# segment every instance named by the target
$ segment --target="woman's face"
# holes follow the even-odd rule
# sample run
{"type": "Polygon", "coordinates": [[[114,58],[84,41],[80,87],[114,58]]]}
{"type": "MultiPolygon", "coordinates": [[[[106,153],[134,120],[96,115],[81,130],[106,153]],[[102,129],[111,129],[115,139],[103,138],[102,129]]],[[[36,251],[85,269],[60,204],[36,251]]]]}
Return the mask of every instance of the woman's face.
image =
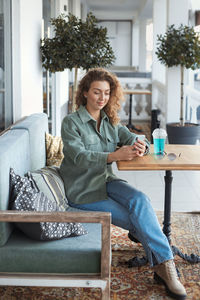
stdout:
{"type": "Polygon", "coordinates": [[[110,96],[110,86],[109,82],[105,81],[93,81],[91,84],[89,89],[88,92],[84,92],[84,96],[86,97],[87,101],[86,107],[89,112],[100,111],[108,103],[110,96]]]}

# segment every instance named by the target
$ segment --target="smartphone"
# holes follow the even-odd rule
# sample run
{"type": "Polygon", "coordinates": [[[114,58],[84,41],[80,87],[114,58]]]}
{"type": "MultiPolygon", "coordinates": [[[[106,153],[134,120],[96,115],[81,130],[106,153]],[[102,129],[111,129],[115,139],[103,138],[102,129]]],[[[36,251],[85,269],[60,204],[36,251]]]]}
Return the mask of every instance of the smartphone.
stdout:
{"type": "Polygon", "coordinates": [[[136,139],[137,140],[144,141],[145,139],[145,135],[138,135],[136,139]]]}

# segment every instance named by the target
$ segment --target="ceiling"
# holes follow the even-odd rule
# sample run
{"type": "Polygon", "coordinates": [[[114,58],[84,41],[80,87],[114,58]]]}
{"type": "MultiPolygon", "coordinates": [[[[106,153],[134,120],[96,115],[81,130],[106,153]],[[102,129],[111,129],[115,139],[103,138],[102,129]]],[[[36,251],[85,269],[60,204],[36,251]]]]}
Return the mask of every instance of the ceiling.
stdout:
{"type": "MultiPolygon", "coordinates": [[[[92,12],[98,19],[115,19],[135,20],[138,18],[152,19],[153,4],[153,0],[81,0],[82,3],[86,5],[88,12],[92,12]]],[[[189,8],[193,10],[200,10],[200,0],[189,0],[189,8]]]]}
{"type": "Polygon", "coordinates": [[[95,0],[87,0],[87,4],[92,8],[90,9],[100,9],[105,8],[111,10],[121,10],[122,8],[122,7],[126,10],[130,9],[137,10],[139,9],[141,1],[137,0],[136,1],[132,0],[95,0]]]}
{"type": "Polygon", "coordinates": [[[138,18],[138,17],[143,18],[141,17],[148,18],[152,18],[152,0],[82,0],[82,3],[86,4],[87,8],[88,11],[93,12],[96,17],[100,19],[128,19],[130,20],[138,18]]]}

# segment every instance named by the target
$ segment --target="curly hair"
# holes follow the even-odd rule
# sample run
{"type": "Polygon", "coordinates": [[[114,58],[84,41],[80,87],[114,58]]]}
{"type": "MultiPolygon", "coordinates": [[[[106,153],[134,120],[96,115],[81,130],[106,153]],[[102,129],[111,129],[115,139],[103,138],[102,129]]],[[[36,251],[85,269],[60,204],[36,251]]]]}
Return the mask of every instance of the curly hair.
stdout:
{"type": "Polygon", "coordinates": [[[115,125],[119,123],[120,119],[118,115],[118,111],[120,110],[121,106],[121,101],[124,100],[123,90],[119,81],[116,76],[112,73],[102,68],[94,68],[89,70],[79,83],[75,101],[76,103],[76,108],[80,108],[80,105],[86,106],[87,100],[84,95],[84,92],[88,92],[92,82],[97,81],[106,81],[109,83],[110,87],[110,98],[108,102],[104,108],[104,110],[108,117],[112,125],[115,125]]]}

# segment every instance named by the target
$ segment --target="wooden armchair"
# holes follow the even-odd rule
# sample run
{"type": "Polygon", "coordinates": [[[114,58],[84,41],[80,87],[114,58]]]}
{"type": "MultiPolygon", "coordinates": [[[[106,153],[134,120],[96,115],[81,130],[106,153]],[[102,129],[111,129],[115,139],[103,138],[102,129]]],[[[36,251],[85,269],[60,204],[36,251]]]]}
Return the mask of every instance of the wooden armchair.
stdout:
{"type": "MultiPolygon", "coordinates": [[[[102,289],[102,300],[110,300],[110,265],[111,257],[110,234],[110,213],[102,212],[57,212],[53,213],[47,212],[19,212],[6,210],[6,211],[0,210],[0,222],[42,222],[40,221],[49,222],[72,222],[95,223],[100,223],[102,227],[101,236],[101,241],[102,245],[101,250],[101,255],[100,270],[99,274],[52,274],[8,272],[0,272],[0,285],[32,286],[41,286],[74,287],[96,287],[102,289]]],[[[6,247],[10,249],[12,246],[13,232],[6,245],[0,248],[0,257],[3,248],[6,247]]],[[[18,247],[20,247],[20,238],[18,242],[18,247]]],[[[3,256],[5,260],[5,252],[3,256]]],[[[11,260],[10,256],[7,260],[11,260]]],[[[7,252],[12,253],[12,250],[7,252]]],[[[23,249],[24,252],[27,249],[23,249]]],[[[78,262],[78,256],[77,258],[77,264],[78,262]]],[[[29,264],[32,264],[31,260],[29,264]]],[[[13,252],[15,251],[13,247],[13,252]]],[[[42,242],[41,244],[46,242],[42,242]]]]}
{"type": "Polygon", "coordinates": [[[0,136],[0,285],[41,286],[74,287],[98,287],[102,289],[102,300],[109,300],[110,274],[111,253],[110,238],[110,213],[100,212],[73,211],[57,212],[20,212],[9,210],[10,204],[10,168],[13,168],[17,175],[23,176],[29,171],[34,171],[46,166],[46,152],[45,135],[48,131],[48,119],[46,114],[40,113],[28,116],[14,125],[0,136]],[[14,222],[25,222],[29,223],[36,222],[81,222],[88,233],[84,235],[64,238],[59,240],[47,241],[34,240],[28,237],[21,231],[11,224],[14,222]]]}

